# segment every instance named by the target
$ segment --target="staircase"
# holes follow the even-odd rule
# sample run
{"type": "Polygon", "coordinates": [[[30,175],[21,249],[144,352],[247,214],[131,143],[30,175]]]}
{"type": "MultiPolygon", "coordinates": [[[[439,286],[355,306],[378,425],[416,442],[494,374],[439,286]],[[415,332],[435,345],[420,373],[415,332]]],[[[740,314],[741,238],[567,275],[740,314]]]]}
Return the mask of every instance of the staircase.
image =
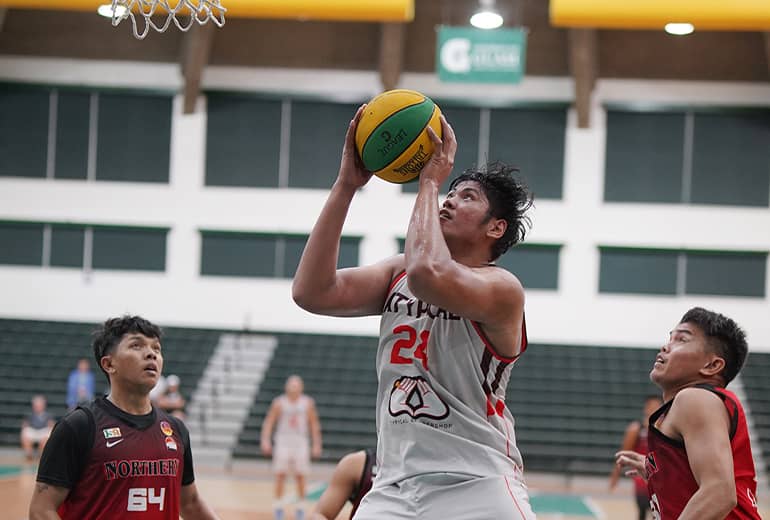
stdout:
{"type": "Polygon", "coordinates": [[[238,437],[277,345],[277,339],[272,336],[228,333],[221,335],[219,342],[189,402],[186,423],[189,430],[196,463],[210,465],[225,466],[229,465],[238,437]]]}

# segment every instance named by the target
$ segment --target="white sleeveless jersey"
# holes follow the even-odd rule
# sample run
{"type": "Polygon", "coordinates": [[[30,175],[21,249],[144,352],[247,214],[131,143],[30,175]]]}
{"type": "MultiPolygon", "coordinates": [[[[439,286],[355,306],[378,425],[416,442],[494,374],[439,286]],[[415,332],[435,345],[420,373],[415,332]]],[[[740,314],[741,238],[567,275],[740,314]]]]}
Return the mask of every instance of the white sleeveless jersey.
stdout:
{"type": "Polygon", "coordinates": [[[286,395],[282,395],[277,398],[280,409],[280,414],[278,418],[275,433],[276,439],[295,441],[299,440],[308,441],[309,437],[308,413],[312,402],[311,398],[302,394],[296,400],[292,401],[286,395]]]}
{"type": "MultiPolygon", "coordinates": [[[[407,286],[405,273],[401,273],[392,284],[382,313],[377,360],[378,386],[377,416],[379,472],[376,485],[386,485],[426,473],[445,472],[477,476],[510,475],[521,472],[522,460],[515,441],[513,418],[504,403],[505,392],[514,358],[505,358],[495,353],[478,324],[416,299],[407,286]]],[[[526,332],[523,327],[521,353],[526,347],[526,332]]]]}

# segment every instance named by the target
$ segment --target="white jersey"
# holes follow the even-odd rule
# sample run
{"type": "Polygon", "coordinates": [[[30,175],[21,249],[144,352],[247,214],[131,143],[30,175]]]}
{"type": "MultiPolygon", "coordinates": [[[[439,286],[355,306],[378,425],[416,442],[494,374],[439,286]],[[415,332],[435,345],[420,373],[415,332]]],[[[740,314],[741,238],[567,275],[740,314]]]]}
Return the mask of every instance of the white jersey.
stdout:
{"type": "Polygon", "coordinates": [[[312,399],[305,395],[300,395],[296,400],[292,401],[286,395],[282,395],[276,398],[280,408],[280,412],[277,422],[275,433],[276,442],[294,442],[301,441],[305,443],[309,442],[309,410],[312,403],[312,399]]]}
{"type": "MultiPolygon", "coordinates": [[[[506,388],[514,358],[504,358],[494,351],[477,323],[416,299],[408,288],[405,273],[401,273],[392,283],[382,314],[377,358],[378,392],[377,430],[379,471],[376,485],[382,486],[427,473],[456,473],[481,477],[521,474],[522,460],[515,441],[513,418],[504,402],[506,388]]],[[[526,333],[523,327],[521,353],[526,347],[526,333]]]]}

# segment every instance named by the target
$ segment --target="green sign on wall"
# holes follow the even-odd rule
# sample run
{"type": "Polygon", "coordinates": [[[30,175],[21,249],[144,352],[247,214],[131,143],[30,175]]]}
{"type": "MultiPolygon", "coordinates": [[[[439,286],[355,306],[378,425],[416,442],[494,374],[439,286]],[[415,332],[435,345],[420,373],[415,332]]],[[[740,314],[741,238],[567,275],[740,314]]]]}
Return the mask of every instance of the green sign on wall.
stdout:
{"type": "Polygon", "coordinates": [[[519,83],[524,75],[526,52],[526,32],[521,29],[504,29],[486,30],[462,27],[443,27],[439,27],[436,58],[436,67],[441,81],[448,82],[519,83]]]}

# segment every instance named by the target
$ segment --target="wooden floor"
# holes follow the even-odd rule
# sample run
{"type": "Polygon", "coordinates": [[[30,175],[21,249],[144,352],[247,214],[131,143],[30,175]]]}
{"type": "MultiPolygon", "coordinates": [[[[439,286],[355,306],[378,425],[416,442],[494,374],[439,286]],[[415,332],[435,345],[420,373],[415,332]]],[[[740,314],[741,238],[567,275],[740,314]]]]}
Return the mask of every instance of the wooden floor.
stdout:
{"type": "MultiPolygon", "coordinates": [[[[545,499],[549,506],[546,510],[537,511],[539,520],[586,520],[592,518],[611,520],[636,520],[635,506],[632,499],[630,483],[625,482],[612,495],[606,491],[606,479],[588,478],[569,479],[555,475],[532,474],[527,476],[528,487],[533,499],[533,506],[543,502],[534,498],[545,499]],[[593,513],[586,511],[576,514],[570,514],[566,503],[584,503],[593,513]],[[557,511],[560,500],[565,501],[565,510],[557,511]]],[[[268,466],[263,462],[240,462],[228,470],[200,466],[196,470],[196,483],[202,495],[223,520],[273,520],[272,484],[268,466]]],[[[20,456],[0,456],[0,467],[9,468],[19,467],[20,471],[10,471],[4,475],[0,472],[0,504],[3,504],[0,516],[3,520],[26,520],[29,501],[33,488],[36,468],[34,464],[25,464],[20,456]]],[[[332,469],[331,465],[316,464],[309,481],[308,492],[319,491],[324,487],[332,469]]],[[[300,503],[292,499],[293,487],[290,483],[287,488],[289,495],[286,507],[286,520],[292,520],[294,508],[299,506],[308,511],[312,506],[311,500],[300,503]]],[[[769,497],[760,495],[762,517],[770,519],[769,497]]],[[[338,520],[348,519],[347,514],[341,514],[338,520]]]]}

